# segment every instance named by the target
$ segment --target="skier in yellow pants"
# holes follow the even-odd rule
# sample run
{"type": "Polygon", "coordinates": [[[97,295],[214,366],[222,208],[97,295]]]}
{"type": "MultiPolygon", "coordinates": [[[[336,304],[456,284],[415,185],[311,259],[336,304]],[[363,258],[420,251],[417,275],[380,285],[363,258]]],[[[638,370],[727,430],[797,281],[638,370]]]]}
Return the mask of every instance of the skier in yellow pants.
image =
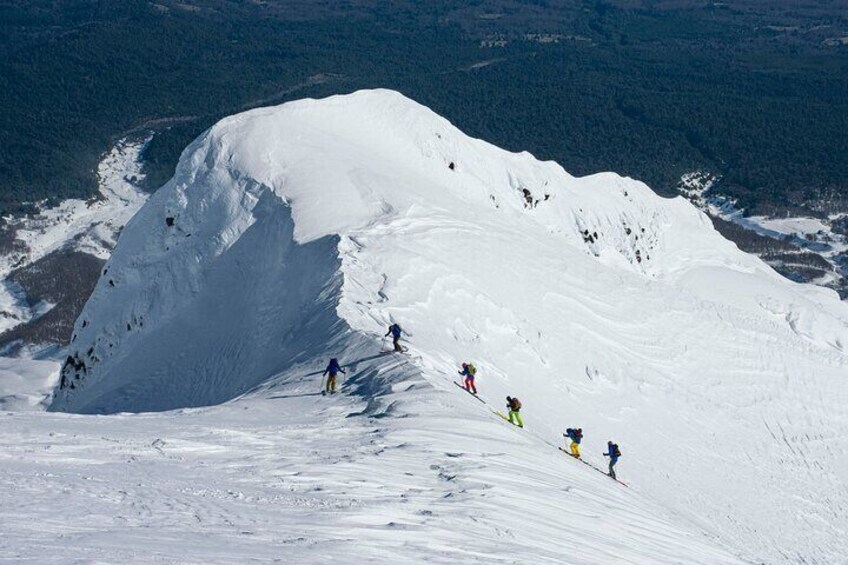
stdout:
{"type": "Polygon", "coordinates": [[[322,376],[326,376],[329,372],[329,376],[327,380],[325,391],[322,391],[322,395],[328,393],[332,394],[336,392],[336,384],[337,374],[340,372],[346,375],[346,372],[341,367],[337,359],[336,358],[332,358],[329,363],[322,376]]]}
{"type": "Polygon", "coordinates": [[[573,429],[568,427],[564,436],[571,440],[570,449],[570,453],[573,457],[577,458],[581,458],[580,452],[579,445],[583,437],[582,428],[573,429]]]}

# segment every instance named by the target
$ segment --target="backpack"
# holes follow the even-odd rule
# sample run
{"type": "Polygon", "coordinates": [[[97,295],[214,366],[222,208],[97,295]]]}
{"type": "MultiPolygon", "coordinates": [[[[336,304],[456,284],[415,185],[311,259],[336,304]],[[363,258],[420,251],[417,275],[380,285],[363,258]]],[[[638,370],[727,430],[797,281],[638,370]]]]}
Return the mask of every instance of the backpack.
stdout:
{"type": "Polygon", "coordinates": [[[613,454],[615,458],[621,457],[621,453],[617,444],[614,444],[612,450],[613,448],[613,454]]]}
{"type": "Polygon", "coordinates": [[[470,362],[467,366],[467,371],[469,375],[474,376],[476,375],[476,367],[471,363],[470,362]]]}
{"type": "Polygon", "coordinates": [[[521,409],[522,405],[518,398],[512,398],[511,407],[511,409],[516,411],[521,409]]]}

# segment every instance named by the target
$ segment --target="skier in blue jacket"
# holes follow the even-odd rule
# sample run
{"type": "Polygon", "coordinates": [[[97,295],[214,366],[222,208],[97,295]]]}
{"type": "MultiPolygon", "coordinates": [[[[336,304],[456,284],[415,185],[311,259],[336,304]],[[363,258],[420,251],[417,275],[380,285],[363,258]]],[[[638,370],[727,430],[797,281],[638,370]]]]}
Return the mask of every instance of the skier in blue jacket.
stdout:
{"type": "Polygon", "coordinates": [[[582,428],[568,428],[564,436],[571,440],[570,449],[570,454],[574,457],[579,459],[581,456],[579,447],[582,440],[583,436],[582,428]]]}
{"type": "Polygon", "coordinates": [[[346,374],[346,372],[341,367],[337,358],[332,358],[329,363],[322,376],[325,376],[329,374],[326,385],[325,393],[335,393],[336,389],[336,379],[339,372],[346,374]]]}
{"type": "Polygon", "coordinates": [[[608,469],[609,469],[609,476],[614,479],[616,479],[616,475],[614,469],[614,467],[618,460],[621,455],[618,445],[612,442],[613,441],[608,441],[608,452],[603,454],[605,456],[610,458],[608,469]]]}
{"type": "Polygon", "coordinates": [[[396,322],[389,327],[385,337],[392,336],[394,349],[395,352],[404,352],[399,342],[399,340],[403,332],[400,326],[396,322]]]}

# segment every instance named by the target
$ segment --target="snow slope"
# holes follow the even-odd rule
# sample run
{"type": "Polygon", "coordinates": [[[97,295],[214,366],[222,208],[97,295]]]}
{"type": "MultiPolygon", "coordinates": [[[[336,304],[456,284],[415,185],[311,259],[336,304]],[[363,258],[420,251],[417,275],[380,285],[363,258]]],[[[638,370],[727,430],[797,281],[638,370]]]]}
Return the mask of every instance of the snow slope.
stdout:
{"type": "Polygon", "coordinates": [[[0,409],[5,410],[23,411],[28,410],[43,410],[46,403],[50,400],[53,390],[58,384],[60,364],[50,360],[40,360],[0,357],[0,409]]]}
{"type": "Polygon", "coordinates": [[[434,387],[413,363],[386,355],[352,360],[341,396],[321,397],[316,379],[273,378],[254,394],[217,407],[135,415],[89,416],[43,413],[0,413],[0,485],[0,507],[4,535],[0,539],[0,560],[45,565],[56,563],[357,563],[697,563],[707,565],[740,563],[726,551],[660,504],[593,471],[517,429],[508,427],[460,389],[434,387]],[[384,400],[381,407],[371,401],[376,393],[384,400]]]}
{"type": "MultiPolygon", "coordinates": [[[[174,178],[127,224],[103,277],[76,325],[72,360],[51,408],[64,412],[109,413],[207,406],[241,398],[221,407],[156,416],[111,416],[104,420],[128,444],[153,428],[186,439],[188,426],[213,427],[222,419],[232,434],[246,434],[244,450],[226,456],[230,466],[262,447],[290,445],[300,454],[283,466],[314,476],[317,488],[356,493],[400,486],[424,470],[376,453],[335,461],[343,482],[319,471],[323,448],[302,444],[296,431],[269,444],[260,429],[291,426],[308,436],[337,433],[330,410],[349,427],[379,425],[378,436],[416,460],[447,468],[445,483],[472,481],[480,490],[455,484],[449,493],[426,487],[422,497],[445,504],[444,515],[421,523],[386,521],[378,510],[353,511],[355,524],[387,527],[393,533],[340,544],[340,553],[412,559],[421,544],[439,548],[419,559],[512,562],[725,562],[735,557],[772,563],[844,563],[848,500],[847,307],[829,290],[791,283],[716,234],[707,218],[684,199],[661,200],[643,184],[608,173],[578,179],[525,153],[511,154],[464,135],[439,116],[391,91],[369,91],[317,101],[307,100],[240,114],[222,121],[186,149],[174,178]],[[313,399],[290,399],[276,412],[270,396],[317,389],[316,368],[332,354],[347,362],[371,358],[391,320],[410,330],[411,355],[401,371],[377,358],[351,366],[352,398],[329,406],[313,399]],[[567,425],[584,427],[586,459],[600,466],[607,439],[614,438],[624,451],[619,473],[634,487],[629,491],[555,450],[567,425]],[[476,362],[484,406],[451,384],[462,359],[476,362]],[[522,398],[526,428],[516,431],[492,414],[508,393],[522,398]],[[474,541],[469,554],[439,553],[456,544],[458,526],[474,541]],[[250,411],[260,412],[254,421],[240,421],[250,411]],[[398,554],[381,554],[386,543],[398,554]],[[351,482],[375,478],[371,486],[351,482]]],[[[87,419],[43,414],[51,422],[85,430],[87,419]]],[[[321,540],[320,527],[290,516],[309,540],[321,540]]],[[[340,527],[346,523],[329,508],[309,515],[340,527]]],[[[299,558],[331,555],[330,542],[316,542],[315,554],[292,552],[299,558]]],[[[268,467],[259,468],[254,488],[267,488],[268,467]]],[[[200,432],[214,446],[230,446],[212,431],[200,432]]],[[[261,514],[250,517],[264,528],[276,523],[261,514]]],[[[187,465],[195,472],[203,457],[196,454],[187,465]]]]}

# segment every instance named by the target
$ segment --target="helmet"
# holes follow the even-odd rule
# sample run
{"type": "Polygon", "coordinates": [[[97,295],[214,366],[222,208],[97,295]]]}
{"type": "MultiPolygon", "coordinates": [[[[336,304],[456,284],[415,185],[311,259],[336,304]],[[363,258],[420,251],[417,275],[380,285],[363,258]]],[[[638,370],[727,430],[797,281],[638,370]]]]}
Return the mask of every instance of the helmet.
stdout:
{"type": "Polygon", "coordinates": [[[460,365],[464,368],[468,366],[468,363],[464,362],[460,365]]]}

